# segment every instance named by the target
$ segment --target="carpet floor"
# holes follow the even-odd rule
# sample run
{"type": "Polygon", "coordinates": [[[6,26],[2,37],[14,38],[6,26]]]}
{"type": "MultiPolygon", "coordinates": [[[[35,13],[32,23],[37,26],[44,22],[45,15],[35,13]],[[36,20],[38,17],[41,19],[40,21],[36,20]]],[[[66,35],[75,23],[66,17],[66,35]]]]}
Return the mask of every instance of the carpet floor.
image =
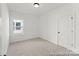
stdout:
{"type": "Polygon", "coordinates": [[[32,39],[24,41],[21,41],[13,43],[10,44],[7,52],[7,56],[73,56],[71,55],[75,56],[76,55],[73,51],[69,50],[66,48],[60,46],[52,43],[46,40],[39,38],[35,38],[37,39],[32,39]]]}

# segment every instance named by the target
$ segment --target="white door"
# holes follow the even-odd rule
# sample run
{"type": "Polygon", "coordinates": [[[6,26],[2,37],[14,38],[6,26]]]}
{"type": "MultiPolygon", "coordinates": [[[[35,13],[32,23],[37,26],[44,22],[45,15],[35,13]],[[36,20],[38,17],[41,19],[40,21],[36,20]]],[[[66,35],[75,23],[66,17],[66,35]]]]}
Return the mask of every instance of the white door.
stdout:
{"type": "Polygon", "coordinates": [[[57,22],[57,44],[62,46],[69,47],[69,48],[73,47],[74,43],[73,44],[74,38],[74,21],[73,16],[72,16],[65,14],[66,15],[62,15],[58,17],[57,22]]]}

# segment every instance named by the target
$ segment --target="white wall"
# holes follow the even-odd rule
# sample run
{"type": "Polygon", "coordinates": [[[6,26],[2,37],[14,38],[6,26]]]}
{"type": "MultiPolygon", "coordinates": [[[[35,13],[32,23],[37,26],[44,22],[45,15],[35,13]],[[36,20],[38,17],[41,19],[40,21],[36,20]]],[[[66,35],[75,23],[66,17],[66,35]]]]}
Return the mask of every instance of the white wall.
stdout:
{"type": "Polygon", "coordinates": [[[76,25],[75,29],[76,27],[76,32],[75,37],[76,35],[76,42],[75,40],[76,44],[75,43],[76,47],[76,51],[79,52],[79,4],[75,4],[75,8],[76,12],[75,16],[76,18],[76,25]]]}
{"type": "MultiPolygon", "coordinates": [[[[1,54],[1,44],[2,46],[1,41],[1,26],[0,29],[0,56],[1,54]]],[[[1,19],[1,3],[0,5],[0,21],[1,19]]]]}
{"type": "Polygon", "coordinates": [[[49,39],[49,41],[52,41],[55,43],[56,41],[56,14],[53,12],[52,16],[50,12],[50,14],[48,13],[40,17],[40,37],[45,39],[49,39]],[[53,39],[54,40],[52,40],[52,39],[53,39]]]}
{"type": "Polygon", "coordinates": [[[10,11],[10,42],[14,42],[17,41],[30,39],[38,37],[38,17],[36,17],[32,15],[26,15],[18,12],[10,11]],[[23,20],[24,22],[24,29],[23,33],[18,33],[20,34],[16,33],[17,34],[13,33],[13,22],[14,18],[16,21],[16,19],[19,20],[23,20]]]}
{"type": "Polygon", "coordinates": [[[1,55],[7,54],[6,53],[8,48],[9,38],[9,17],[7,5],[2,3],[1,5],[0,3],[1,7],[0,9],[1,11],[1,25],[0,32],[1,36],[0,34],[1,38],[0,39],[1,47],[0,45],[1,51],[1,55]]]}
{"type": "Polygon", "coordinates": [[[74,51],[76,52],[79,53],[79,36],[78,35],[79,33],[78,32],[79,32],[79,30],[78,30],[79,28],[78,27],[79,27],[78,24],[79,24],[79,19],[78,19],[79,18],[78,14],[79,15],[79,7],[76,7],[76,6],[79,6],[79,5],[76,5],[76,4],[68,4],[64,6],[62,6],[51,11],[49,13],[47,13],[40,17],[40,37],[46,39],[49,41],[54,43],[57,44],[57,36],[58,34],[57,34],[57,29],[59,28],[57,27],[58,21],[59,20],[59,17],[61,19],[62,17],[61,16],[63,16],[65,20],[67,16],[67,18],[70,19],[71,16],[73,16],[75,21],[77,21],[77,24],[73,26],[77,27],[77,28],[74,29],[74,38],[71,45],[71,41],[72,39],[69,38],[63,41],[61,43],[64,43],[60,45],[65,47],[74,51]],[[77,36],[75,36],[77,32],[77,36]],[[76,14],[76,13],[78,13],[76,14]],[[77,37],[77,39],[76,38],[77,37]],[[75,41],[73,42],[73,41],[75,41]],[[65,43],[65,42],[67,42],[65,43]],[[67,44],[67,43],[69,43],[67,44]],[[77,10],[77,11],[76,10],[77,10]],[[72,44],[73,44],[73,45],[72,44]],[[74,47],[75,46],[75,47],[74,47]]]}
{"type": "Polygon", "coordinates": [[[1,35],[1,15],[0,18],[0,56],[1,54],[1,49],[2,45],[1,42],[2,44],[1,35]]]}

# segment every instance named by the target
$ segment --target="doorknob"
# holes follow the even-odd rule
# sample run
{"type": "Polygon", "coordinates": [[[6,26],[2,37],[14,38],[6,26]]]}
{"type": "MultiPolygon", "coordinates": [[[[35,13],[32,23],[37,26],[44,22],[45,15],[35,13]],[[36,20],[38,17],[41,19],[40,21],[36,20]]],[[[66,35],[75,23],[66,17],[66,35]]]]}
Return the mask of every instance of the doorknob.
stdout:
{"type": "Polygon", "coordinates": [[[60,34],[60,32],[57,33],[60,34]]]}

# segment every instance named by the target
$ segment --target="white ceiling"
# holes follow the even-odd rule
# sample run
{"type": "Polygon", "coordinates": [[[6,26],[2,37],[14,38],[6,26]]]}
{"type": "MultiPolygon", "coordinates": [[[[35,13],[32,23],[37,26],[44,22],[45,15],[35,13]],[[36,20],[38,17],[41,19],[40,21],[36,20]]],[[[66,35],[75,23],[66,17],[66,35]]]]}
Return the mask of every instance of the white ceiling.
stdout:
{"type": "Polygon", "coordinates": [[[31,14],[32,15],[39,16],[54,9],[63,5],[66,5],[63,3],[40,3],[40,7],[36,8],[33,7],[33,3],[8,3],[8,6],[10,11],[14,11],[26,14],[31,14]]]}

